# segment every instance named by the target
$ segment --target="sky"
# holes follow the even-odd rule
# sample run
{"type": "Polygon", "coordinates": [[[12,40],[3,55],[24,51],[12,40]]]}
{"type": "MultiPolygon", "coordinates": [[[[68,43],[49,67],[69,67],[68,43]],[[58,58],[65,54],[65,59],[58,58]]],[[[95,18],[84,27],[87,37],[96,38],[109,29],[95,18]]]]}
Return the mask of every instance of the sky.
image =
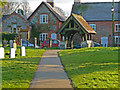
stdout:
{"type": "MultiPolygon", "coordinates": [[[[55,2],[55,6],[59,7],[64,10],[67,14],[70,14],[72,7],[73,3],[74,5],[74,0],[54,0],[55,2]]],[[[30,5],[32,11],[33,11],[39,6],[42,1],[46,2],[48,0],[6,0],[10,2],[12,1],[13,2],[17,1],[15,2],[21,1],[25,2],[28,1],[30,5]]],[[[112,2],[113,0],[79,0],[82,2],[112,2]]],[[[114,0],[115,1],[117,2],[120,1],[120,0],[114,0]]]]}
{"type": "MultiPolygon", "coordinates": [[[[59,7],[65,11],[66,13],[70,14],[72,7],[73,3],[74,5],[74,0],[54,0],[55,2],[55,6],[59,7]]],[[[46,1],[45,2],[48,0],[33,0],[35,1],[31,0],[28,0],[32,11],[33,11],[39,6],[42,1],[46,1]]],[[[81,0],[81,2],[112,2],[112,0],[81,0]]],[[[120,1],[120,0],[113,0],[117,2],[120,1]]]]}

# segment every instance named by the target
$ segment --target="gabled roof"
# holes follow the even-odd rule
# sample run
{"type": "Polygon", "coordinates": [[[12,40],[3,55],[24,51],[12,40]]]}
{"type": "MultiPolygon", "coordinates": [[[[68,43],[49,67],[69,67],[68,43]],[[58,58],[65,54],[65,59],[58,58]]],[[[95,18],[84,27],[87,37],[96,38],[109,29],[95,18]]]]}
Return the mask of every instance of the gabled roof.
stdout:
{"type": "Polygon", "coordinates": [[[2,21],[6,19],[9,15],[3,15],[2,17],[2,21]]]}
{"type": "Polygon", "coordinates": [[[43,4],[56,16],[58,20],[64,22],[65,21],[65,17],[64,16],[57,8],[53,7],[48,3],[44,2],[42,2],[37,8],[28,18],[29,21],[33,15],[37,12],[42,4],[43,4]]]}
{"type": "Polygon", "coordinates": [[[89,25],[82,16],[78,15],[72,13],[70,17],[66,20],[66,22],[64,22],[60,29],[59,29],[57,33],[63,32],[61,31],[64,30],[65,26],[66,28],[67,23],[69,23],[70,20],[74,20],[74,23],[76,21],[79,27],[80,25],[81,27],[84,31],[88,33],[95,34],[96,33],[89,25]]]}
{"type": "MultiPolygon", "coordinates": [[[[13,15],[15,15],[19,17],[28,23],[30,23],[25,16],[22,16],[15,12],[14,12],[9,15],[3,15],[2,18],[2,22],[3,22],[13,15]]],[[[1,22],[1,21],[0,20],[0,22],[1,22]]]]}
{"type": "MultiPolygon", "coordinates": [[[[70,13],[76,13],[74,14],[82,15],[85,19],[87,21],[112,21],[112,11],[111,10],[112,6],[112,2],[91,2],[87,3],[89,2],[86,3],[74,4],[72,8],[72,12],[70,13]]],[[[114,20],[120,20],[120,18],[118,18],[118,17],[120,13],[120,9],[119,8],[120,2],[115,2],[115,7],[114,8],[115,12],[113,13],[115,13],[114,20]]]]}

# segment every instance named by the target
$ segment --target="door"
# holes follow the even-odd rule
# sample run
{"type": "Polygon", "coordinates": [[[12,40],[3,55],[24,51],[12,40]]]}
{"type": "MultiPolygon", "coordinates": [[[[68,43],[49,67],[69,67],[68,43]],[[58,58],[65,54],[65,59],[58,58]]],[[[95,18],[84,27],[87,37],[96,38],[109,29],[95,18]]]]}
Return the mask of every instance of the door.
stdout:
{"type": "Polygon", "coordinates": [[[108,47],[108,37],[101,37],[101,43],[103,47],[108,47]]]}

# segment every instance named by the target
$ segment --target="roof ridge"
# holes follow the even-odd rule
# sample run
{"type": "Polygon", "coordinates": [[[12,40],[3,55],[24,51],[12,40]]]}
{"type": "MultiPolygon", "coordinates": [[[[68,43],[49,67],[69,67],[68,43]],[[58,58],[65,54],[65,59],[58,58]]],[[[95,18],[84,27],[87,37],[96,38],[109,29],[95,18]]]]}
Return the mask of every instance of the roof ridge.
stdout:
{"type": "Polygon", "coordinates": [[[65,21],[65,17],[63,17],[64,15],[63,16],[61,12],[61,16],[58,12],[57,14],[57,11],[54,10],[52,6],[48,3],[43,1],[34,11],[28,18],[28,20],[30,20],[32,16],[36,13],[42,4],[45,4],[48,9],[56,16],[59,21],[65,21]]]}
{"type": "Polygon", "coordinates": [[[63,14],[56,8],[51,6],[49,3],[45,2],[43,3],[47,4],[50,8],[51,9],[55,12],[53,12],[55,15],[58,14],[60,17],[64,18],[65,21],[65,18],[63,14]],[[56,12],[56,10],[57,10],[57,11],[56,12]],[[61,16],[61,15],[62,15],[63,16],[61,16]],[[55,14],[55,13],[56,13],[56,14],[55,14]]]}
{"type": "MultiPolygon", "coordinates": [[[[81,2],[81,4],[93,4],[104,3],[113,3],[111,2],[81,2]]],[[[113,2],[116,3],[120,3],[120,2],[113,2]]]]}

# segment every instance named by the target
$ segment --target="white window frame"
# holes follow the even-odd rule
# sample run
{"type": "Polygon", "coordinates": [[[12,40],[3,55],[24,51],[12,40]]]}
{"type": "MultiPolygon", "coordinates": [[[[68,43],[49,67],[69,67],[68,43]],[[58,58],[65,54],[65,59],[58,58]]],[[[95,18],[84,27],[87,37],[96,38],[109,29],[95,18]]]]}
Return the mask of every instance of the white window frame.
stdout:
{"type": "Polygon", "coordinates": [[[39,37],[41,42],[42,40],[43,42],[43,36],[45,36],[45,41],[48,37],[48,33],[41,33],[39,37]],[[41,37],[42,35],[42,39],[41,37]]]}
{"type": "Polygon", "coordinates": [[[120,44],[120,36],[116,36],[114,37],[115,43],[116,44],[120,44]],[[118,43],[116,43],[116,38],[118,38],[118,43]]]}
{"type": "Polygon", "coordinates": [[[17,24],[13,24],[12,27],[12,33],[14,33],[14,28],[16,28],[16,33],[18,33],[17,24]]]}
{"type": "Polygon", "coordinates": [[[120,29],[119,26],[120,24],[115,24],[115,32],[120,32],[119,29],[120,29]],[[116,26],[118,26],[117,29],[116,31],[116,26]]]}
{"type": "Polygon", "coordinates": [[[47,14],[43,14],[41,15],[40,16],[40,23],[44,23],[48,23],[48,15],[47,14]],[[45,17],[45,22],[43,20],[45,17]]]}
{"type": "Polygon", "coordinates": [[[96,31],[96,24],[89,24],[91,28],[95,31],[96,31]]]}

